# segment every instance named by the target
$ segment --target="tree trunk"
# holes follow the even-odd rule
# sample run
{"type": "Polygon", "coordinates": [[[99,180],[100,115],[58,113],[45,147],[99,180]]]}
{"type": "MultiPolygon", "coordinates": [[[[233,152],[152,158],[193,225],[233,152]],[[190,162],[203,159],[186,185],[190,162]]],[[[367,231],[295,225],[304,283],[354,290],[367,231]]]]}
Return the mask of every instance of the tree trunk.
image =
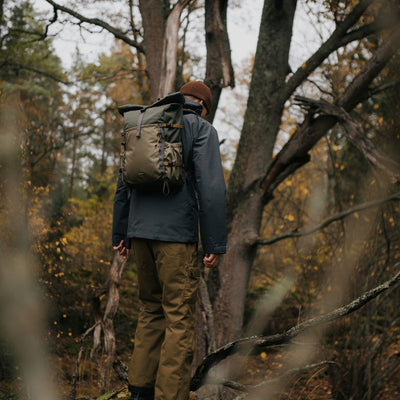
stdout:
{"type": "Polygon", "coordinates": [[[144,46],[146,57],[146,65],[147,73],[149,77],[151,96],[153,100],[157,99],[159,96],[159,88],[162,69],[162,57],[165,35],[166,21],[169,9],[169,1],[151,0],[140,0],[139,5],[140,11],[142,18],[142,24],[144,32],[144,46]]]}
{"type": "Polygon", "coordinates": [[[177,57],[179,40],[178,33],[180,25],[180,18],[183,11],[192,0],[179,0],[170,11],[170,1],[150,0],[141,0],[139,4],[144,32],[144,45],[146,57],[147,72],[149,76],[151,95],[154,100],[164,96],[174,90],[177,66],[177,57]]]}
{"type": "Polygon", "coordinates": [[[284,98],[280,94],[280,90],[284,88],[286,76],[288,72],[288,57],[292,31],[293,20],[296,4],[296,0],[287,0],[281,1],[265,0],[258,43],[244,124],[235,163],[231,175],[227,200],[228,226],[228,251],[214,277],[209,282],[209,290],[214,302],[217,344],[221,345],[240,336],[243,322],[243,314],[248,281],[252,264],[256,255],[255,238],[258,237],[263,207],[263,194],[258,184],[272,157],[273,148],[281,120],[284,103],[284,98]]]}
{"type": "MultiPolygon", "coordinates": [[[[218,272],[219,275],[210,281],[210,291],[214,300],[216,329],[218,346],[237,338],[241,331],[243,319],[243,311],[248,281],[256,251],[254,242],[258,235],[263,207],[271,198],[274,188],[309,159],[308,152],[315,144],[337,121],[336,117],[310,113],[297,131],[272,162],[272,151],[279,128],[280,120],[284,104],[296,86],[291,85],[291,93],[285,83],[287,56],[290,43],[291,29],[296,2],[290,0],[279,2],[266,0],[264,6],[259,39],[245,120],[234,167],[230,179],[228,197],[228,252],[218,272]]],[[[371,83],[394,54],[400,44],[400,32],[398,27],[391,32],[365,67],[343,92],[342,96],[337,100],[337,104],[349,111],[364,99],[371,83]]],[[[365,9],[368,2],[361,2],[348,17],[348,27],[339,26],[327,43],[335,36],[336,41],[331,44],[333,49],[338,48],[348,34],[348,31],[365,9]],[[342,30],[342,36],[336,34],[342,30]]]]}

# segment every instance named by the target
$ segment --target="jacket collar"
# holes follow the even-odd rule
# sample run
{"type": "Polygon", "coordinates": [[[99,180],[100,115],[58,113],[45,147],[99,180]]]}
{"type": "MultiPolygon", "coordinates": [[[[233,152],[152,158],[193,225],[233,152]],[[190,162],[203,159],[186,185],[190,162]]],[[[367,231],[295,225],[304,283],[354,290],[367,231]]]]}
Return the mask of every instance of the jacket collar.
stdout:
{"type": "Polygon", "coordinates": [[[192,111],[193,111],[200,116],[201,116],[202,110],[202,105],[185,97],[184,109],[188,109],[192,111]]]}

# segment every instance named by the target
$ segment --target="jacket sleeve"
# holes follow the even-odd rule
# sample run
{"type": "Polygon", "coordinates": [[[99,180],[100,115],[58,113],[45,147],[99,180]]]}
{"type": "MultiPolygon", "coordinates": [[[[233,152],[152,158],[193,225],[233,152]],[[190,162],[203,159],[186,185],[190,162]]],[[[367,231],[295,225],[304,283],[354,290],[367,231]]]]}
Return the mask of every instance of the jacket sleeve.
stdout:
{"type": "Polygon", "coordinates": [[[196,188],[199,204],[200,234],[204,252],[211,254],[221,254],[226,252],[226,221],[225,198],[226,190],[219,148],[219,140],[216,130],[206,121],[199,119],[199,124],[198,135],[195,135],[193,146],[193,158],[196,188]]]}
{"type": "Polygon", "coordinates": [[[122,239],[124,241],[124,245],[126,248],[130,248],[130,240],[127,236],[128,222],[129,217],[130,201],[130,191],[128,187],[123,184],[121,173],[118,178],[116,192],[114,197],[113,212],[112,235],[112,246],[118,246],[122,239]]]}

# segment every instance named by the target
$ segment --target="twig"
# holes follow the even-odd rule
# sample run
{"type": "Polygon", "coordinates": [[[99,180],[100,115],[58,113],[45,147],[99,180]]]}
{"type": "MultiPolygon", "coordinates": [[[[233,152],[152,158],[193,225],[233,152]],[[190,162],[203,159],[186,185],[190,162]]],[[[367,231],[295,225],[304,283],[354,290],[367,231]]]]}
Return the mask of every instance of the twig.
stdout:
{"type": "Polygon", "coordinates": [[[259,245],[270,245],[282,240],[289,238],[299,237],[309,235],[327,227],[332,223],[341,220],[350,215],[356,212],[375,207],[387,202],[392,201],[400,200],[400,192],[397,192],[386,198],[363,203],[350,208],[342,212],[336,214],[326,219],[313,227],[300,231],[295,230],[290,232],[288,232],[265,239],[259,239],[256,243],[259,245]]]}
{"type": "Polygon", "coordinates": [[[81,14],[76,11],[62,5],[58,4],[52,0],[45,0],[52,5],[55,10],[59,10],[64,12],[72,16],[78,20],[80,24],[85,23],[92,24],[98,26],[114,35],[114,37],[120,39],[129,45],[137,49],[139,52],[144,53],[143,45],[128,37],[124,32],[119,29],[112,26],[106,22],[97,18],[88,18],[81,14]]]}

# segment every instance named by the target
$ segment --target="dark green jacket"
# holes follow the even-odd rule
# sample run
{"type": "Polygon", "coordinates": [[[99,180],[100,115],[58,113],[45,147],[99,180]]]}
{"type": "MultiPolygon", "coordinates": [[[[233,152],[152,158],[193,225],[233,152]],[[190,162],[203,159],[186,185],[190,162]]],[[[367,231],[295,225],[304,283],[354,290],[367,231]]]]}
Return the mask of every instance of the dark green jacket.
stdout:
{"type": "Polygon", "coordinates": [[[114,199],[112,245],[117,246],[123,239],[126,247],[130,248],[130,238],[142,238],[172,242],[194,243],[198,241],[198,228],[200,224],[200,233],[204,253],[225,254],[226,248],[225,189],[217,132],[210,124],[198,115],[201,110],[201,106],[186,99],[185,107],[197,112],[185,111],[183,119],[184,128],[182,136],[183,154],[186,176],[186,180],[181,190],[177,193],[165,196],[161,193],[144,193],[126,187],[123,183],[120,174],[114,199]]]}

